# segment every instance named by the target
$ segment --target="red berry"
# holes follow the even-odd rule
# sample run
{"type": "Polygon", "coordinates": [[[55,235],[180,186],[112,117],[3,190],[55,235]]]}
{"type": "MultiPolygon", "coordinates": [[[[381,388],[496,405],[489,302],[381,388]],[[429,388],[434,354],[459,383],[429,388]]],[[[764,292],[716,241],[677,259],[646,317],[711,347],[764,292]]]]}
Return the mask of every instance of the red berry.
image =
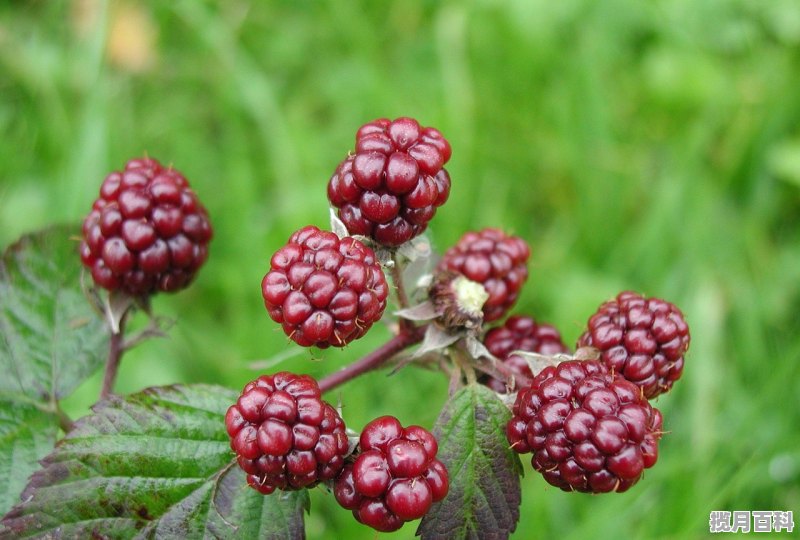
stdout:
{"type": "Polygon", "coordinates": [[[262,280],[262,293],[270,318],[281,324],[286,334],[299,345],[324,348],[330,346],[342,347],[365,334],[382,315],[386,305],[388,286],[382,270],[372,250],[354,238],[348,237],[340,239],[334,234],[308,225],[294,233],[286,244],[271,257],[271,269],[262,280]]]}
{"type": "Polygon", "coordinates": [[[578,340],[577,347],[595,347],[600,351],[602,361],[613,371],[620,374],[640,387],[648,399],[669,391],[682,374],[684,365],[684,358],[690,343],[689,329],[681,311],[673,304],[657,298],[646,298],[634,292],[622,292],[613,300],[604,303],[589,320],[587,329],[578,340]]]}
{"type": "Polygon", "coordinates": [[[657,458],[657,445],[662,433],[662,417],[658,409],[652,408],[633,383],[609,371],[604,364],[594,361],[567,361],[544,369],[535,377],[531,385],[520,390],[512,410],[513,414],[507,425],[507,437],[513,449],[520,453],[533,452],[532,465],[549,483],[566,491],[594,492],[625,491],[641,479],[644,469],[654,466],[657,458]]]}
{"type": "Polygon", "coordinates": [[[330,405],[323,401],[316,381],[309,376],[282,372],[270,376],[264,375],[246,385],[237,402],[228,409],[225,421],[232,448],[237,454],[239,466],[248,474],[248,484],[265,495],[277,489],[294,490],[313,486],[322,481],[334,479],[342,469],[349,447],[344,424],[340,416],[330,405]]]}
{"type": "Polygon", "coordinates": [[[435,458],[438,448],[435,438],[430,432],[419,426],[410,426],[405,429],[395,417],[383,416],[372,421],[365,427],[360,436],[359,454],[352,465],[346,465],[335,481],[334,494],[340,505],[352,511],[358,521],[380,531],[398,530],[404,522],[418,519],[427,513],[431,505],[445,497],[449,487],[448,475],[445,466],[435,458]]]}
{"type": "Polygon", "coordinates": [[[459,241],[445,253],[437,268],[441,271],[449,270],[460,273],[470,280],[482,284],[490,296],[483,306],[483,320],[488,322],[500,319],[516,301],[522,286],[528,277],[527,263],[531,250],[522,238],[507,235],[499,229],[489,228],[476,232],[469,232],[463,235],[459,241]]]}
{"type": "MultiPolygon", "coordinates": [[[[515,315],[508,318],[503,325],[489,330],[484,337],[484,344],[490,352],[504,363],[515,373],[527,379],[533,379],[533,374],[527,361],[522,356],[511,354],[515,351],[524,351],[550,355],[570,352],[564,344],[558,331],[553,325],[538,323],[531,317],[515,315]]],[[[516,380],[513,388],[508,389],[505,381],[488,376],[480,381],[499,393],[514,392],[518,387],[516,380]]]]}
{"type": "Polygon", "coordinates": [[[182,174],[171,167],[165,168],[156,160],[147,158],[130,160],[123,171],[110,173],[101,185],[99,198],[95,201],[83,224],[83,239],[80,249],[82,263],[89,269],[96,284],[109,290],[121,290],[132,295],[145,295],[160,291],[172,292],[187,287],[207,258],[208,244],[212,237],[212,229],[205,209],[199,202],[182,174]]]}
{"type": "Polygon", "coordinates": [[[339,164],[328,185],[328,197],[349,232],[370,237],[383,246],[397,246],[422,233],[438,207],[445,203],[449,195],[450,178],[443,166],[450,158],[451,150],[449,144],[437,129],[421,127],[415,119],[399,118],[394,121],[379,119],[362,126],[356,135],[356,151],[339,164]]]}

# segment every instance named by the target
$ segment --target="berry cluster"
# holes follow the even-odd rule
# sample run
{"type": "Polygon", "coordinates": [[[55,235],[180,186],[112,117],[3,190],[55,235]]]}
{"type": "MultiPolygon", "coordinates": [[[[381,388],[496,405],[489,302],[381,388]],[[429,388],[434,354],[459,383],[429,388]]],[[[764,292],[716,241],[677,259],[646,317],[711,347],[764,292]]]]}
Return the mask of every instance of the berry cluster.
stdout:
{"type": "Polygon", "coordinates": [[[671,303],[655,298],[646,298],[638,294],[629,291],[621,293],[614,299],[604,303],[589,320],[587,329],[578,340],[578,347],[589,346],[599,349],[603,360],[608,367],[640,386],[647,398],[653,398],[670,390],[675,381],[680,378],[684,365],[684,356],[690,344],[689,330],[681,311],[671,303]]]}
{"type": "MultiPolygon", "coordinates": [[[[507,366],[516,376],[526,380],[533,379],[533,374],[527,360],[514,352],[523,351],[547,355],[564,354],[570,351],[563,342],[559,332],[553,325],[538,323],[531,317],[515,315],[508,318],[503,325],[489,330],[484,337],[484,344],[490,352],[507,366]]],[[[508,383],[493,377],[486,377],[482,382],[499,393],[512,392],[517,390],[517,381],[508,389],[508,383]]]]}
{"type": "Polygon", "coordinates": [[[123,172],[111,172],[102,183],[99,196],[83,223],[83,238],[80,248],[81,261],[90,271],[95,284],[109,290],[120,290],[135,296],[151,294],[156,291],[172,292],[186,287],[207,258],[209,242],[212,236],[212,229],[206,212],[182,174],[171,167],[165,168],[156,159],[144,158],[128,160],[123,172]]]}
{"type": "Polygon", "coordinates": [[[359,129],[356,136],[356,150],[341,162],[328,183],[328,197],[331,204],[338,209],[338,215],[350,233],[365,236],[384,246],[398,246],[423,232],[439,207],[449,198],[450,178],[443,166],[451,156],[450,145],[437,129],[420,126],[416,119],[400,118],[393,121],[383,118],[366,124],[359,129]]]}
{"type": "Polygon", "coordinates": [[[483,321],[490,322],[502,318],[517,300],[520,291],[528,276],[527,263],[530,253],[530,249],[526,242],[519,237],[509,236],[499,229],[487,228],[477,232],[469,232],[463,235],[457,243],[446,251],[437,268],[441,271],[447,270],[454,271],[483,286],[489,295],[483,307],[483,321]]]}
{"type": "Polygon", "coordinates": [[[432,503],[443,499],[448,492],[449,482],[446,468],[439,460],[435,459],[438,449],[437,441],[430,432],[419,426],[409,426],[404,428],[395,417],[383,416],[372,421],[362,431],[359,441],[359,451],[353,463],[347,465],[335,483],[334,494],[340,505],[351,510],[357,520],[379,531],[393,531],[399,529],[404,522],[419,519],[427,513],[432,503]]]}
{"type": "MultiPolygon", "coordinates": [[[[393,415],[371,421],[356,438],[349,438],[341,415],[320,397],[322,392],[386,361],[406,347],[425,340],[419,352],[441,353],[441,365],[450,362],[451,386],[478,381],[514,403],[505,433],[513,451],[532,454],[531,464],[549,483],[569,492],[622,492],[633,486],[656,461],[663,417],[647,400],[669,391],[682,372],[691,336],[681,311],[670,302],[625,291],[599,307],[577,342],[573,357],[557,329],[527,316],[511,315],[492,329],[483,325],[506,318],[528,277],[529,245],[522,239],[492,227],[464,234],[417,287],[427,287],[427,298],[420,306],[407,306],[401,265],[413,250],[397,249],[424,231],[438,209],[448,198],[452,182],[444,167],[451,155],[450,145],[438,130],[404,117],[392,121],[382,118],[361,126],[356,136],[356,148],[337,167],[327,186],[327,196],[341,223],[331,223],[339,235],[309,225],[298,230],[273,255],[260,287],[267,312],[291,340],[304,347],[343,347],[365,335],[384,314],[390,290],[382,265],[395,266],[392,277],[404,320],[388,344],[322,381],[289,372],[264,375],[247,384],[224,418],[231,446],[250,486],[266,496],[277,490],[298,490],[323,484],[333,491],[336,501],[363,524],[387,533],[426,515],[433,505],[447,496],[451,480],[444,462],[437,459],[438,440],[420,425],[404,427],[393,415]]],[[[99,286],[137,296],[180,289],[189,283],[206,258],[212,232],[206,212],[180,173],[151,159],[137,159],[107,177],[83,227],[81,258],[99,286]]],[[[433,268],[433,262],[423,260],[419,267],[433,268]]]]}
{"type": "Polygon", "coordinates": [[[601,363],[594,361],[565,361],[554,367],[547,367],[536,376],[530,386],[520,390],[513,407],[513,416],[507,427],[507,435],[512,448],[519,453],[533,452],[532,465],[549,483],[566,491],[595,492],[625,491],[640,479],[645,468],[653,467],[657,458],[657,444],[661,435],[662,419],[660,412],[650,406],[636,385],[612,373],[601,363]]]}
{"type": "Polygon", "coordinates": [[[312,487],[323,482],[332,482],[335,497],[341,506],[352,511],[357,520],[380,531],[394,531],[406,522],[418,519],[427,513],[432,504],[444,498],[448,491],[449,479],[445,466],[436,458],[438,443],[430,432],[419,426],[404,427],[393,416],[383,416],[372,421],[363,430],[352,453],[343,420],[333,407],[322,400],[318,383],[310,376],[282,372],[272,375],[264,375],[246,385],[236,403],[228,409],[225,422],[238,463],[247,475],[247,483],[262,494],[270,494],[277,490],[294,490],[312,487]]]}
{"type": "Polygon", "coordinates": [[[347,237],[341,239],[332,233],[308,225],[292,234],[287,244],[272,256],[269,271],[262,280],[262,293],[270,318],[282,325],[284,332],[299,345],[325,348],[331,345],[341,347],[363,336],[383,314],[388,294],[388,287],[384,274],[371,249],[355,238],[347,237]]]}
{"type": "Polygon", "coordinates": [[[333,407],[321,399],[321,393],[316,381],[309,376],[280,372],[271,376],[265,375],[247,384],[237,402],[228,409],[225,420],[226,428],[231,440],[231,447],[237,455],[239,465],[248,474],[247,483],[265,495],[277,489],[294,490],[313,486],[322,481],[331,480],[342,470],[349,446],[343,420],[333,407]]]}

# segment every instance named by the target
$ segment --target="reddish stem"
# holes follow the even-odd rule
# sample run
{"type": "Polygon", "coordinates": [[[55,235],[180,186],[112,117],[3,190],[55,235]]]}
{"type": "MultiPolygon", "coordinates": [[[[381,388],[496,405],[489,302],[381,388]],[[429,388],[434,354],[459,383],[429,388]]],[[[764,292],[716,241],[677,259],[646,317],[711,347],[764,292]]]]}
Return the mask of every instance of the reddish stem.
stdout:
{"type": "Polygon", "coordinates": [[[319,381],[320,391],[326,392],[368,371],[375,369],[390,359],[399,352],[423,340],[426,327],[421,326],[402,331],[380,347],[353,363],[319,381]]]}

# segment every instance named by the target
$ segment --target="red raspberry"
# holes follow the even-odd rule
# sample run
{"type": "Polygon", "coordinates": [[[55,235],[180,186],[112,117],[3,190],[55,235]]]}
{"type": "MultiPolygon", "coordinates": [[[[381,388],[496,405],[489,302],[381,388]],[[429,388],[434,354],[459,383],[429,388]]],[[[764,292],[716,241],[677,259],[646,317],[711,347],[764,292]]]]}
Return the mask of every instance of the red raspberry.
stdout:
{"type": "Polygon", "coordinates": [[[448,473],[443,464],[435,458],[438,448],[436,440],[430,432],[419,426],[403,427],[397,419],[391,416],[383,416],[372,421],[363,430],[360,437],[360,452],[354,462],[345,466],[335,483],[334,494],[340,505],[352,511],[358,521],[379,531],[389,532],[399,529],[404,522],[419,519],[427,513],[432,503],[445,498],[449,488],[448,473]]]}
{"type": "Polygon", "coordinates": [[[186,287],[207,258],[208,244],[212,237],[212,229],[206,212],[182,174],[171,167],[165,168],[155,159],[143,158],[128,161],[123,172],[111,172],[102,183],[99,196],[83,223],[83,239],[80,246],[81,261],[91,272],[94,283],[108,290],[121,290],[132,295],[144,295],[159,291],[173,292],[186,287]]]}
{"type": "Polygon", "coordinates": [[[469,279],[483,285],[489,294],[489,298],[483,306],[484,321],[489,322],[501,318],[516,301],[520,290],[528,276],[527,261],[530,255],[530,249],[522,238],[507,235],[499,229],[487,228],[477,232],[468,232],[462,236],[456,245],[447,250],[438,266],[438,270],[448,270],[460,273],[469,279]]]}
{"type": "Polygon", "coordinates": [[[299,345],[325,348],[331,345],[341,347],[363,336],[382,315],[386,305],[388,286],[382,270],[372,250],[356,239],[349,237],[339,239],[336,235],[308,225],[294,233],[286,244],[271,257],[271,269],[262,280],[262,294],[270,317],[282,325],[285,333],[299,345]]]}
{"type": "Polygon", "coordinates": [[[651,407],[636,385],[610,372],[602,363],[595,361],[567,361],[546,368],[537,375],[532,384],[519,392],[512,410],[513,415],[507,426],[507,436],[512,448],[519,453],[533,452],[532,465],[549,483],[566,491],[595,492],[626,491],[640,479],[645,468],[653,467],[657,459],[657,445],[662,432],[662,417],[659,410],[651,407]]]}
{"type": "Polygon", "coordinates": [[[398,246],[423,232],[439,207],[447,201],[450,188],[450,178],[443,166],[451,156],[451,146],[438,130],[430,127],[421,127],[416,120],[403,117],[392,121],[382,118],[361,126],[356,136],[356,151],[339,164],[328,185],[328,199],[338,210],[338,215],[350,233],[367,236],[384,246],[398,246]]]}
{"type": "Polygon", "coordinates": [[[681,311],[673,304],[657,298],[646,298],[636,293],[627,291],[621,293],[613,300],[604,303],[588,321],[588,328],[578,340],[577,347],[591,346],[600,350],[603,360],[609,368],[638,385],[648,400],[670,390],[674,382],[681,377],[684,366],[684,358],[690,343],[689,329],[681,311]]]}
{"type": "MultiPolygon", "coordinates": [[[[563,343],[559,332],[553,325],[537,323],[532,317],[514,315],[508,318],[503,325],[492,329],[487,332],[484,339],[484,344],[491,353],[506,364],[513,372],[521,375],[528,379],[533,379],[533,374],[527,361],[522,356],[510,354],[515,351],[524,351],[550,355],[569,352],[568,348],[563,343]]],[[[492,377],[486,377],[482,382],[499,393],[513,392],[517,390],[517,385],[510,389],[506,388],[506,382],[492,377]]]]}
{"type": "Polygon", "coordinates": [[[248,474],[247,481],[250,486],[265,494],[272,493],[275,489],[294,490],[313,486],[321,482],[335,478],[343,467],[349,446],[344,423],[337,411],[321,398],[321,393],[316,381],[308,375],[299,375],[287,372],[280,372],[273,375],[265,375],[247,384],[237,402],[228,409],[225,420],[227,432],[231,438],[231,447],[237,455],[238,464],[248,474]]]}

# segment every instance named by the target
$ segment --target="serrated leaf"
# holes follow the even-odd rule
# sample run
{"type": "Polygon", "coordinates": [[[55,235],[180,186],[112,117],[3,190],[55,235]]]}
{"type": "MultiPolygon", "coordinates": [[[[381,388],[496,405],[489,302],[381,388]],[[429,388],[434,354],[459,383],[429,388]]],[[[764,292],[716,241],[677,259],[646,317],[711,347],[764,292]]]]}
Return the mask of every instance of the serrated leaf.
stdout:
{"type": "Polygon", "coordinates": [[[232,390],[210,385],[178,385],[150,389],[125,397],[113,396],[95,406],[94,413],[78,421],[75,427],[43,461],[44,468],[33,475],[22,496],[23,501],[3,518],[0,537],[102,538],[299,538],[303,530],[303,509],[308,507],[307,493],[303,492],[263,496],[246,486],[244,475],[235,464],[224,424],[225,411],[239,397],[232,390]]]}
{"type": "Polygon", "coordinates": [[[498,540],[508,538],[518,522],[521,497],[519,478],[522,470],[518,456],[510,448],[505,435],[505,427],[511,412],[489,389],[479,385],[471,385],[459,391],[446,403],[433,431],[439,442],[439,458],[448,468],[451,489],[445,499],[435,505],[423,519],[417,531],[424,540],[452,540],[465,539],[498,540]]]}
{"type": "Polygon", "coordinates": [[[39,460],[52,450],[58,431],[58,423],[55,415],[31,404],[26,404],[4,400],[0,400],[0,515],[4,514],[19,501],[18,496],[25,486],[30,475],[39,468],[39,460]]]}
{"type": "Polygon", "coordinates": [[[0,262],[0,369],[3,375],[0,379],[0,392],[4,397],[23,396],[35,400],[49,401],[66,396],[103,363],[108,346],[108,335],[101,320],[95,313],[80,289],[81,265],[74,236],[80,232],[75,227],[59,226],[37,233],[25,236],[6,250],[0,262]]]}

